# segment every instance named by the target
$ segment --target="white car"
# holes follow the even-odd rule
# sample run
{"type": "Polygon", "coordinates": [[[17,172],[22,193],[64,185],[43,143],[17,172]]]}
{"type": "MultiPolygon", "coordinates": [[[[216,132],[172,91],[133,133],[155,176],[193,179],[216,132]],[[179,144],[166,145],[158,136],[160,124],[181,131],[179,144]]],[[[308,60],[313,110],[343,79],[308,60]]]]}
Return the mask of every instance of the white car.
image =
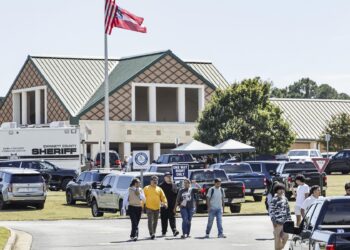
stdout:
{"type": "Polygon", "coordinates": [[[290,150],[287,154],[289,161],[307,160],[311,160],[314,158],[323,158],[323,157],[320,151],[316,149],[296,149],[294,150],[290,150]]]}

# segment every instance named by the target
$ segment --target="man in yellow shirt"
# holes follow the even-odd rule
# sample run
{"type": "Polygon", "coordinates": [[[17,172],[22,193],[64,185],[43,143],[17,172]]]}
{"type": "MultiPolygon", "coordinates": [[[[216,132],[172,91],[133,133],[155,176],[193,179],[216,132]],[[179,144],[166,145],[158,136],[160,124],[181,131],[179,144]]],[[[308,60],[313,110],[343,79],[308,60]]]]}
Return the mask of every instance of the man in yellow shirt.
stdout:
{"type": "Polygon", "coordinates": [[[167,207],[167,200],[163,191],[160,187],[157,186],[158,182],[158,177],[156,176],[152,176],[150,185],[146,186],[144,189],[144,193],[146,200],[146,211],[148,219],[148,226],[151,239],[155,239],[155,235],[158,221],[160,208],[161,206],[166,207],[167,207]]]}

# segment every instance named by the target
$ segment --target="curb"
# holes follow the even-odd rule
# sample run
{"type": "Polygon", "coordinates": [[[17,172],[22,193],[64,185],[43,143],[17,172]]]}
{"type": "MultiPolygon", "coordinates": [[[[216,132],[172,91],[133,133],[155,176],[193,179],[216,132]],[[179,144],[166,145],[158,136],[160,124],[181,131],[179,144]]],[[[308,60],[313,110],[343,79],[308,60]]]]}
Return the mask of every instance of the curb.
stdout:
{"type": "Polygon", "coordinates": [[[10,232],[11,234],[4,248],[4,250],[12,250],[14,249],[17,237],[17,235],[15,231],[9,228],[7,228],[10,232]]]}

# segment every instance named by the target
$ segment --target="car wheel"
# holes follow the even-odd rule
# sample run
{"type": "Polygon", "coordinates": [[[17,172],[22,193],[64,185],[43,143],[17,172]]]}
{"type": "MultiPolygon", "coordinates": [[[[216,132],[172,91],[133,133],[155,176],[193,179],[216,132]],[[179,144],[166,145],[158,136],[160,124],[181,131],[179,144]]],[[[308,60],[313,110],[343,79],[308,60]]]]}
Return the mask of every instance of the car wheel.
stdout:
{"type": "Polygon", "coordinates": [[[256,195],[258,196],[253,196],[255,202],[261,202],[262,200],[262,196],[260,195],[256,195]]]}
{"type": "Polygon", "coordinates": [[[68,205],[75,205],[76,203],[77,202],[73,199],[73,195],[71,190],[67,190],[66,193],[66,201],[68,205]]]}
{"type": "Polygon", "coordinates": [[[230,209],[231,213],[240,213],[241,209],[241,204],[232,204],[234,205],[230,205],[230,209]]]}
{"type": "Polygon", "coordinates": [[[2,210],[6,208],[6,205],[3,199],[3,197],[4,196],[0,195],[0,210],[2,210]]]}
{"type": "Polygon", "coordinates": [[[66,188],[71,179],[63,179],[61,185],[61,187],[62,191],[66,191],[66,188]]]}
{"type": "Polygon", "coordinates": [[[349,174],[349,171],[348,170],[344,170],[343,172],[342,170],[342,174],[349,174]]]}
{"type": "Polygon", "coordinates": [[[102,217],[104,213],[99,211],[98,205],[96,200],[94,199],[93,198],[91,205],[92,216],[95,217],[102,217]]]}
{"type": "Polygon", "coordinates": [[[35,207],[40,210],[44,209],[45,202],[41,202],[43,203],[36,204],[35,207]]]}

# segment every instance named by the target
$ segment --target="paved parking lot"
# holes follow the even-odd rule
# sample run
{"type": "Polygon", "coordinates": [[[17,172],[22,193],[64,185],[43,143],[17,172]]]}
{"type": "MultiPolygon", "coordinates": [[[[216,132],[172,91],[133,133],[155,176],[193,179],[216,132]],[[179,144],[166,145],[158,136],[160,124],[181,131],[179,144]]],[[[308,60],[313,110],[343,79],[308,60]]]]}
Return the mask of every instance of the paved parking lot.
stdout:
{"type": "MultiPolygon", "coordinates": [[[[169,250],[174,249],[183,249],[187,248],[196,249],[210,249],[214,250],[223,249],[242,249],[246,250],[269,249],[273,249],[272,224],[267,216],[243,216],[239,217],[224,217],[223,222],[224,229],[227,239],[216,239],[217,232],[215,223],[210,239],[203,239],[207,218],[193,218],[192,238],[184,240],[169,236],[164,238],[158,237],[153,241],[149,239],[147,231],[147,220],[142,220],[140,226],[140,240],[136,242],[128,242],[130,230],[130,221],[125,219],[117,220],[80,220],[54,221],[10,222],[2,221],[0,225],[4,225],[30,233],[33,237],[33,242],[32,249],[36,250],[59,249],[84,249],[88,250],[97,249],[165,249],[169,250]]],[[[182,219],[177,219],[178,228],[182,219]]],[[[160,235],[160,223],[158,229],[158,235],[160,235]]]]}

